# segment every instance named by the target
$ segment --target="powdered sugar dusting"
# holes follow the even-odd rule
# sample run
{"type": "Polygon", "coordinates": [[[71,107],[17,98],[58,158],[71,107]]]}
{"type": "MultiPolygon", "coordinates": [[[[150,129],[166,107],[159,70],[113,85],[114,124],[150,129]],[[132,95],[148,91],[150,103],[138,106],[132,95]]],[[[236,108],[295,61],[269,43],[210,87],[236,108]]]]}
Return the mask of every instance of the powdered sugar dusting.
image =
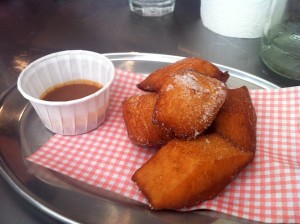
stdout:
{"type": "Polygon", "coordinates": [[[167,92],[175,88],[174,87],[172,84],[169,84],[166,88],[166,90],[167,92]]]}
{"type": "Polygon", "coordinates": [[[207,123],[208,126],[211,122],[209,122],[215,115],[216,113],[213,112],[218,111],[221,106],[224,102],[226,97],[226,92],[224,83],[222,83],[218,81],[217,85],[212,85],[212,92],[209,96],[209,99],[204,103],[203,104],[203,114],[201,118],[204,123],[207,123]]]}
{"type": "Polygon", "coordinates": [[[201,134],[213,121],[218,111],[224,102],[226,97],[227,90],[226,86],[219,80],[205,76],[193,71],[183,71],[182,73],[178,73],[171,77],[159,94],[159,98],[154,115],[153,121],[161,126],[165,126],[171,129],[177,137],[190,139],[195,138],[201,134]],[[177,105],[180,110],[180,115],[178,114],[178,110],[171,105],[177,105]],[[166,101],[171,106],[166,107],[166,101]]]}
{"type": "MultiPolygon", "coordinates": [[[[194,114],[201,113],[201,115],[198,120],[202,127],[206,129],[209,126],[216,115],[216,113],[224,102],[226,97],[226,86],[224,83],[212,78],[208,77],[203,78],[199,77],[198,80],[193,74],[187,74],[185,78],[177,79],[181,81],[181,84],[186,85],[187,88],[195,90],[194,96],[201,101],[201,111],[194,111],[194,114]]],[[[199,135],[203,131],[196,128],[195,131],[194,138],[199,135]]],[[[185,76],[180,76],[183,77],[185,76]]]]}
{"type": "Polygon", "coordinates": [[[175,83],[180,86],[185,87],[185,90],[184,97],[189,97],[190,95],[190,90],[194,90],[192,91],[194,92],[196,97],[198,98],[202,97],[203,94],[208,94],[210,93],[209,89],[205,88],[199,84],[199,82],[198,78],[194,75],[190,73],[186,73],[188,74],[180,75],[175,75],[175,83]]]}
{"type": "Polygon", "coordinates": [[[182,75],[175,75],[175,83],[180,85],[185,86],[189,88],[194,90],[199,91],[201,87],[198,82],[198,79],[193,75],[189,73],[188,74],[182,75]]]}

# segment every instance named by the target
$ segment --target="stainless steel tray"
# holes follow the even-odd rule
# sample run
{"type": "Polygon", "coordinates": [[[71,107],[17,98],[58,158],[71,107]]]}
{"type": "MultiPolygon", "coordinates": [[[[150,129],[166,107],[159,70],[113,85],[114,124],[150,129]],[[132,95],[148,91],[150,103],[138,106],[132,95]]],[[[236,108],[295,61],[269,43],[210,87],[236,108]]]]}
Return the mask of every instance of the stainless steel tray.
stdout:
{"type": "MultiPolygon", "coordinates": [[[[226,222],[230,222],[234,221],[247,223],[249,221],[238,218],[217,212],[204,210],[199,211],[187,212],[166,211],[158,212],[152,211],[146,206],[116,194],[97,188],[95,188],[83,183],[41,167],[27,162],[25,158],[33,153],[41,147],[53,134],[44,127],[31,106],[20,94],[15,85],[0,96],[0,170],[3,176],[12,187],[23,197],[42,211],[55,218],[63,222],[70,223],[162,223],[201,223],[199,222],[212,223],[217,221],[226,222]]],[[[105,55],[114,62],[115,67],[128,71],[147,75],[152,71],[162,66],[176,61],[183,58],[175,56],[156,54],[132,53],[114,53],[105,55]]],[[[229,72],[231,76],[228,82],[228,86],[233,87],[239,87],[245,84],[249,89],[262,88],[266,89],[279,88],[276,85],[250,74],[228,67],[221,65],[217,65],[221,70],[229,72]]]]}

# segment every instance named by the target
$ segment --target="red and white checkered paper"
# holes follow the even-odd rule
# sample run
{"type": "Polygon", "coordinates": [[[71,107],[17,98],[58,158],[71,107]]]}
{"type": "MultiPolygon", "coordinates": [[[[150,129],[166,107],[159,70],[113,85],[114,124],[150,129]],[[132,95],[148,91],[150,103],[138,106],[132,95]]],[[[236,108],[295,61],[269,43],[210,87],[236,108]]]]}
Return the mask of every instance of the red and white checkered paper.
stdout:
{"type": "MultiPolygon", "coordinates": [[[[252,220],[275,223],[300,223],[300,87],[287,88],[270,90],[251,90],[251,95],[258,119],[257,124],[257,148],[255,160],[217,197],[212,200],[202,203],[195,207],[188,209],[209,209],[252,220]]],[[[144,76],[117,70],[115,80],[111,90],[111,103],[110,112],[105,122],[98,129],[86,134],[75,136],[54,135],[48,142],[35,153],[28,158],[28,160],[63,174],[97,187],[112,191],[143,203],[148,203],[131,179],[131,177],[136,170],[155,153],[155,149],[141,148],[133,145],[128,138],[126,128],[123,120],[121,103],[127,97],[140,92],[135,85],[145,78],[144,76]]]]}

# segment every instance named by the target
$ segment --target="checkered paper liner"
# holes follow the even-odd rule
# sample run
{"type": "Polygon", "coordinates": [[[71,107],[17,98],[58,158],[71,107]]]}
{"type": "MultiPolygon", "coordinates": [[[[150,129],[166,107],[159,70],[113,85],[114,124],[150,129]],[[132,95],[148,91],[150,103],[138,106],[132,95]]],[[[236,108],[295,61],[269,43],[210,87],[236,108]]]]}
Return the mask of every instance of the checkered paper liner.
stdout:
{"type": "MultiPolygon", "coordinates": [[[[201,209],[208,209],[218,211],[239,217],[257,221],[276,223],[300,223],[300,86],[280,89],[268,90],[251,90],[250,92],[257,115],[257,148],[255,160],[218,196],[212,200],[204,202],[186,210],[201,209]]],[[[27,159],[35,163],[94,186],[120,194],[143,203],[148,203],[139,191],[136,185],[131,181],[131,177],[136,170],[155,153],[154,149],[136,147],[128,138],[122,115],[122,102],[125,98],[140,92],[135,85],[146,77],[116,69],[116,77],[111,90],[111,105],[109,114],[105,122],[97,130],[78,136],[69,136],[55,135],[43,146],[27,159]]]]}

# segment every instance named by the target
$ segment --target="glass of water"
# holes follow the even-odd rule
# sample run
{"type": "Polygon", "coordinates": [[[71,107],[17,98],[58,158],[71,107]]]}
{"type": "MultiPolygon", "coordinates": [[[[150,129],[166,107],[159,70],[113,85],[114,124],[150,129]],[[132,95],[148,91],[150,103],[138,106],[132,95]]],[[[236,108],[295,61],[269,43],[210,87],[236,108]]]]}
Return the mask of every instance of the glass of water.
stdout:
{"type": "Polygon", "coordinates": [[[133,12],[142,16],[149,16],[156,17],[165,15],[170,13],[174,11],[175,4],[175,0],[129,0],[130,10],[133,12]]]}
{"type": "Polygon", "coordinates": [[[300,0],[273,0],[269,16],[266,23],[261,41],[261,56],[264,63],[272,70],[278,74],[287,77],[291,79],[300,80],[300,0]]]}

